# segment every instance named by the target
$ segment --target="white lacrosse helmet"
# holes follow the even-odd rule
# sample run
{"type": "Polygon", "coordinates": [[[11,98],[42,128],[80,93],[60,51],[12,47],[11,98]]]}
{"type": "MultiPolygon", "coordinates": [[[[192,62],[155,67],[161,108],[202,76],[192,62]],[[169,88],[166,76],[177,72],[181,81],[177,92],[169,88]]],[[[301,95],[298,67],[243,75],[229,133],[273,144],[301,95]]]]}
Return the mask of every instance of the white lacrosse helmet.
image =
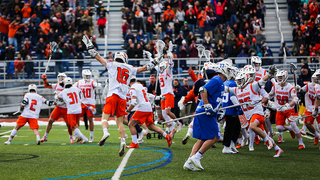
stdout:
{"type": "Polygon", "coordinates": [[[57,78],[58,83],[63,83],[65,78],[67,78],[67,75],[64,73],[59,73],[57,77],[57,78]]]}
{"type": "Polygon", "coordinates": [[[30,84],[28,87],[28,92],[31,92],[29,91],[34,90],[37,94],[37,86],[34,84],[30,84]]]}
{"type": "Polygon", "coordinates": [[[236,78],[237,74],[239,73],[239,69],[236,67],[232,66],[230,72],[230,79],[235,78],[236,78]]]}
{"type": "Polygon", "coordinates": [[[82,72],[82,76],[85,81],[90,81],[92,76],[92,74],[90,70],[83,70],[82,72]]]}
{"type": "Polygon", "coordinates": [[[313,85],[318,84],[320,83],[320,69],[319,69],[315,71],[311,78],[313,85]]]}
{"type": "Polygon", "coordinates": [[[288,78],[288,72],[284,70],[278,70],[276,74],[276,80],[278,84],[281,84],[286,82],[288,78]]]}
{"type": "Polygon", "coordinates": [[[250,78],[249,74],[248,74],[244,72],[239,72],[236,77],[235,79],[237,84],[237,87],[240,88],[244,88],[249,82],[250,78]]]}
{"type": "Polygon", "coordinates": [[[159,69],[161,73],[165,71],[168,66],[168,62],[164,61],[162,61],[159,66],[159,69]]]}
{"type": "Polygon", "coordinates": [[[252,56],[251,59],[251,64],[256,71],[260,70],[260,69],[262,62],[260,57],[256,56],[252,56]]]}
{"type": "Polygon", "coordinates": [[[230,80],[231,76],[230,78],[230,72],[232,68],[232,67],[228,62],[224,62],[222,61],[218,63],[218,67],[215,68],[215,70],[216,72],[221,74],[226,77],[226,80],[230,80]]]}
{"type": "Polygon", "coordinates": [[[245,73],[246,73],[250,76],[249,81],[249,83],[251,83],[255,81],[256,76],[256,72],[255,68],[251,65],[247,65],[244,67],[245,73]]]}
{"type": "Polygon", "coordinates": [[[68,77],[64,79],[64,87],[66,87],[68,85],[73,85],[72,80],[70,77],[68,77]]]}
{"type": "Polygon", "coordinates": [[[124,52],[116,52],[114,56],[114,61],[125,63],[128,63],[128,57],[126,53],[124,52]]]}

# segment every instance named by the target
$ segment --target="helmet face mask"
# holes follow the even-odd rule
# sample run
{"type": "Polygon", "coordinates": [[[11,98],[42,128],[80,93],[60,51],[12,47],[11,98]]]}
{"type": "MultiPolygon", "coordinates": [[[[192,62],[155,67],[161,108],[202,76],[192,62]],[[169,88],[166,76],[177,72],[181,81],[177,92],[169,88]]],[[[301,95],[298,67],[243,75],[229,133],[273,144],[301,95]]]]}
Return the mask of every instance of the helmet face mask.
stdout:
{"type": "Polygon", "coordinates": [[[164,61],[160,63],[159,68],[160,72],[162,73],[166,70],[168,63],[164,61]]]}
{"type": "Polygon", "coordinates": [[[236,77],[236,79],[237,87],[242,89],[243,88],[249,83],[249,75],[244,72],[239,72],[236,77]]]}
{"type": "Polygon", "coordinates": [[[253,68],[257,71],[260,70],[260,69],[262,62],[260,57],[256,56],[252,56],[251,59],[251,64],[253,68]]]}
{"type": "Polygon", "coordinates": [[[59,73],[57,77],[58,84],[59,83],[63,83],[65,78],[67,77],[65,73],[59,73]]]}
{"type": "Polygon", "coordinates": [[[256,72],[255,68],[251,65],[247,65],[244,67],[244,71],[247,72],[245,73],[249,75],[249,83],[253,83],[255,80],[256,76],[256,72]]]}
{"type": "Polygon", "coordinates": [[[227,79],[225,80],[230,80],[231,78],[230,73],[232,69],[232,66],[227,62],[222,62],[224,61],[220,62],[219,62],[217,67],[215,69],[218,74],[220,73],[221,74],[227,79]]]}
{"type": "Polygon", "coordinates": [[[85,81],[90,81],[92,76],[92,74],[90,70],[83,70],[82,72],[82,76],[85,81]]]}
{"type": "Polygon", "coordinates": [[[320,84],[320,69],[316,70],[314,74],[313,74],[311,78],[312,82],[313,85],[318,84],[320,84]]]}
{"type": "Polygon", "coordinates": [[[276,75],[276,79],[277,83],[281,85],[286,83],[287,79],[288,79],[288,75],[287,71],[281,70],[279,71],[278,71],[276,75]]]}

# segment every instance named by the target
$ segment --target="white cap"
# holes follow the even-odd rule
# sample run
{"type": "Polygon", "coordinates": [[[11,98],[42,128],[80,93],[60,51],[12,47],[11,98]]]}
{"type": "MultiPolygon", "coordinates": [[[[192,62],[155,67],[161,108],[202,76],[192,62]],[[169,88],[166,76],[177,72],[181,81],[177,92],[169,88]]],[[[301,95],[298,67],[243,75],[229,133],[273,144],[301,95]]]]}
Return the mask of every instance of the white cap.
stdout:
{"type": "Polygon", "coordinates": [[[192,5],[189,5],[188,8],[193,7],[192,5]]]}
{"type": "Polygon", "coordinates": [[[73,8],[71,7],[69,7],[69,10],[73,10],[73,8]]]}
{"type": "Polygon", "coordinates": [[[52,20],[57,20],[57,18],[55,17],[53,17],[52,20]]]}
{"type": "Polygon", "coordinates": [[[182,44],[186,44],[186,41],[184,40],[183,39],[182,44]]]}
{"type": "Polygon", "coordinates": [[[99,3],[102,3],[102,1],[99,1],[99,3]]]}

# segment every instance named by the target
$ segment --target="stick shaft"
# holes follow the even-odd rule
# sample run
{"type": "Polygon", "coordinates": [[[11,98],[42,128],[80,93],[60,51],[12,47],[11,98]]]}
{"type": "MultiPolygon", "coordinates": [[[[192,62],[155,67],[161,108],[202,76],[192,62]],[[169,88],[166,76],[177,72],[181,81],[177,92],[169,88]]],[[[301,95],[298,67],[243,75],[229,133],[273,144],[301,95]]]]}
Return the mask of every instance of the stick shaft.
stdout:
{"type": "Polygon", "coordinates": [[[52,55],[50,55],[49,60],[48,60],[46,68],[44,73],[45,75],[48,69],[49,64],[51,60],[52,55]]]}
{"type": "Polygon", "coordinates": [[[163,124],[169,123],[177,121],[188,118],[197,116],[201,115],[206,114],[206,112],[203,112],[196,114],[182,117],[180,118],[170,120],[162,123],[163,124]]]}

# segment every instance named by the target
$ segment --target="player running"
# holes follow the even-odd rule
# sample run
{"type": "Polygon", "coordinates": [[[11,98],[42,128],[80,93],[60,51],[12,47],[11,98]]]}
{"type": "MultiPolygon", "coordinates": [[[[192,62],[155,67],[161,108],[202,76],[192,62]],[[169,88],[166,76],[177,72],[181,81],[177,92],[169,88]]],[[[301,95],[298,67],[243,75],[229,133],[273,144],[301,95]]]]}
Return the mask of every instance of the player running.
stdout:
{"type": "Polygon", "coordinates": [[[54,101],[49,101],[42,97],[41,95],[37,94],[37,86],[34,84],[30,84],[28,87],[28,93],[25,94],[20,107],[20,113],[22,110],[22,114],[21,114],[16,122],[17,124],[12,131],[9,138],[6,142],[3,143],[6,145],[10,145],[12,140],[17,133],[17,131],[27,123],[28,123],[30,127],[33,131],[36,136],[36,145],[40,145],[40,137],[38,129],[39,129],[38,121],[40,110],[41,112],[41,107],[43,103],[47,104],[49,106],[53,105],[54,101]]]}
{"type": "Polygon", "coordinates": [[[81,132],[78,127],[77,123],[79,118],[82,111],[81,103],[81,99],[79,93],[82,91],[78,88],[73,86],[72,79],[68,77],[64,79],[64,85],[65,89],[59,94],[59,98],[63,99],[67,106],[67,115],[68,123],[70,127],[74,132],[77,136],[81,138],[81,144],[88,142],[88,138],[85,137],[81,132]]]}
{"type": "Polygon", "coordinates": [[[128,109],[129,113],[133,108],[137,107],[137,109],[133,115],[129,123],[129,126],[132,137],[132,143],[128,146],[125,147],[130,148],[139,148],[139,145],[137,141],[137,131],[135,127],[136,125],[145,123],[149,130],[151,130],[159,133],[163,135],[163,137],[167,140],[168,144],[168,147],[170,147],[172,143],[172,135],[170,135],[165,132],[159,127],[155,126],[153,122],[153,115],[151,103],[149,102],[146,89],[142,86],[140,82],[130,82],[130,91],[131,103],[128,109]]]}
{"type": "Polygon", "coordinates": [[[45,135],[42,137],[41,142],[47,141],[48,135],[52,127],[52,124],[61,117],[62,117],[68,128],[70,143],[74,143],[74,141],[72,137],[72,131],[69,126],[67,122],[68,122],[67,117],[67,107],[64,102],[59,99],[58,100],[58,96],[64,89],[64,79],[67,77],[65,73],[59,73],[57,77],[58,82],[56,84],[52,84],[47,81],[47,77],[46,74],[43,74],[41,78],[43,79],[44,87],[47,88],[51,89],[55,89],[55,92],[56,106],[50,115],[48,123],[46,129],[45,135]]]}
{"type": "Polygon", "coordinates": [[[124,155],[126,145],[125,140],[125,129],[123,123],[124,115],[126,115],[125,109],[126,107],[126,95],[128,91],[128,86],[133,75],[147,70],[151,70],[154,66],[158,64],[157,60],[153,60],[149,55],[151,62],[144,66],[136,68],[128,64],[128,57],[126,53],[122,52],[116,52],[114,57],[114,61],[106,61],[94,48],[93,44],[85,34],[82,40],[86,46],[90,55],[95,58],[104,66],[108,69],[109,75],[109,89],[107,97],[103,111],[102,120],[102,127],[104,134],[99,143],[100,146],[102,146],[110,135],[108,131],[108,123],[109,117],[113,115],[116,111],[116,118],[115,118],[119,131],[121,139],[119,155],[120,157],[124,155]]]}

